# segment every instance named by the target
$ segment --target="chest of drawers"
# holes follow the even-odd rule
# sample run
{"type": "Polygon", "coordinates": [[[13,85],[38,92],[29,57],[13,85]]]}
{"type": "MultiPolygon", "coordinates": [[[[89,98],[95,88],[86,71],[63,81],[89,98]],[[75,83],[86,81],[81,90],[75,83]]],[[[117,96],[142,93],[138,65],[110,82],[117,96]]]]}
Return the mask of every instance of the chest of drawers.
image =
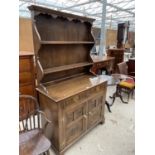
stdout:
{"type": "Polygon", "coordinates": [[[34,54],[30,52],[20,52],[19,57],[19,91],[21,94],[25,94],[34,96],[36,95],[35,86],[35,79],[34,62],[34,54]]]}

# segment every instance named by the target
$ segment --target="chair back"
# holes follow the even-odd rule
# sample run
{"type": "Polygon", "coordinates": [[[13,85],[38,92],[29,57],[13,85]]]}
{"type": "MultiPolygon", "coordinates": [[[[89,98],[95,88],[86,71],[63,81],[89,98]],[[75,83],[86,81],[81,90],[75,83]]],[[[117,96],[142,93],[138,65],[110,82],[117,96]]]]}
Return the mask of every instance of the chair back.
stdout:
{"type": "Polygon", "coordinates": [[[33,97],[29,95],[20,95],[19,98],[19,132],[22,132],[38,128],[40,128],[40,124],[41,124],[40,120],[40,116],[38,110],[39,112],[39,105],[36,99],[36,98],[33,97]]]}
{"type": "Polygon", "coordinates": [[[122,62],[118,64],[117,63],[118,69],[120,74],[128,75],[128,67],[126,63],[127,62],[122,62]]]}

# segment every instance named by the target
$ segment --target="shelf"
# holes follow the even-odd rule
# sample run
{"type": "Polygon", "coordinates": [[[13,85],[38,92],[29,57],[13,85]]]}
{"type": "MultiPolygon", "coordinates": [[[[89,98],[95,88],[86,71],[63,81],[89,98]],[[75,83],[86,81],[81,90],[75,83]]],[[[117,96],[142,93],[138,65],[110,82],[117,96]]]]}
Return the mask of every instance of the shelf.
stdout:
{"type": "Polygon", "coordinates": [[[40,41],[41,44],[94,44],[94,42],[88,41],[40,41]]]}
{"type": "Polygon", "coordinates": [[[89,66],[93,64],[94,63],[86,62],[81,62],[83,63],[79,63],[68,65],[67,65],[56,67],[45,69],[44,70],[44,74],[48,74],[56,72],[65,71],[63,70],[68,70],[76,68],[84,67],[85,66],[89,66]]]}

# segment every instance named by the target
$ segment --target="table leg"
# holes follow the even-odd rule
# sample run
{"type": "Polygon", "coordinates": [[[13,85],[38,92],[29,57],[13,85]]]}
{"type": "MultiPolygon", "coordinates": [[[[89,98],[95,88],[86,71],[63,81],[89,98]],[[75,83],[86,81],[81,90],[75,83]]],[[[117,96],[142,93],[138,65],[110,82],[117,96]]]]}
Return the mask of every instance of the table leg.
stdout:
{"type": "Polygon", "coordinates": [[[105,103],[109,112],[111,112],[110,106],[111,106],[106,100],[105,103]]]}
{"type": "Polygon", "coordinates": [[[117,96],[120,97],[121,101],[126,104],[129,102],[125,102],[122,97],[121,92],[121,87],[120,89],[118,85],[116,90],[117,92],[117,96]]]}
{"type": "Polygon", "coordinates": [[[116,92],[113,94],[114,95],[109,97],[114,100],[112,102],[110,105],[111,107],[113,105],[115,100],[117,96],[117,92],[116,92]]]}
{"type": "Polygon", "coordinates": [[[116,98],[116,97],[120,97],[120,98],[123,103],[127,103],[129,102],[125,102],[122,97],[120,90],[118,87],[117,85],[116,92],[113,94],[114,95],[109,97],[114,100],[112,102],[110,105],[111,107],[113,105],[116,98]]]}

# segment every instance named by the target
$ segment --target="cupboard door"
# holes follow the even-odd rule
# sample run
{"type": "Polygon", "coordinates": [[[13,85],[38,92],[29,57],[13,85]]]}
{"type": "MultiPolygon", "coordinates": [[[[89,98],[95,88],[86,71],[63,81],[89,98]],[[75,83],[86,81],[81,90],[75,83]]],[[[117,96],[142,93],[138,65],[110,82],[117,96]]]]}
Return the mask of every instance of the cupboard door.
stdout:
{"type": "Polygon", "coordinates": [[[92,127],[93,126],[98,123],[98,122],[102,120],[102,118],[103,114],[102,116],[103,110],[101,109],[105,108],[103,106],[103,96],[95,99],[93,99],[88,101],[88,128],[92,127]]]}
{"type": "Polygon", "coordinates": [[[75,107],[77,108],[66,110],[65,113],[65,117],[66,121],[65,126],[65,141],[67,146],[69,144],[77,138],[84,132],[86,131],[86,103],[83,103],[82,105],[75,107]]]}

